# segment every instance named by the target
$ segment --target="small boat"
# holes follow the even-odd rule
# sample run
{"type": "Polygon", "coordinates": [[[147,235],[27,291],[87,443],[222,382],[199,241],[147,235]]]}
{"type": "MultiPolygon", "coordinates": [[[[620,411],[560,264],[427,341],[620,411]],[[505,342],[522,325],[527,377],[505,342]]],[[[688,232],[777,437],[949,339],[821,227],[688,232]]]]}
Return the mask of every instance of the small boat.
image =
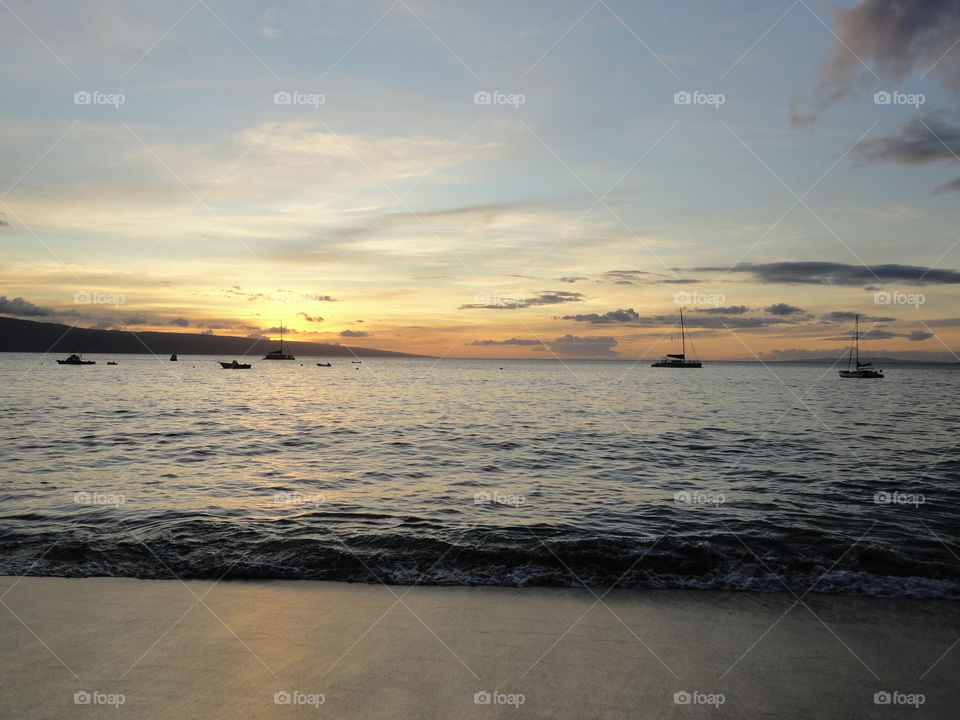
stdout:
{"type": "Polygon", "coordinates": [[[356,364],[360,364],[363,362],[361,361],[351,361],[351,363],[356,364]]]}
{"type": "Polygon", "coordinates": [[[96,361],[84,361],[80,354],[71,354],[67,359],[63,360],[58,359],[57,363],[61,365],[92,365],[96,364],[96,361]]]}
{"type": "Polygon", "coordinates": [[[242,364],[235,360],[231,362],[218,361],[223,369],[250,369],[252,365],[248,364],[242,364]]]}
{"type": "Polygon", "coordinates": [[[701,368],[702,364],[697,360],[686,360],[685,343],[685,330],[683,316],[683,310],[681,307],[680,314],[681,335],[682,343],[681,353],[677,354],[667,354],[660,360],[651,364],[651,367],[682,368],[701,368]]]}
{"type": "Polygon", "coordinates": [[[170,357],[170,361],[178,361],[178,358],[176,353],[172,353],[170,357]]]}
{"type": "Polygon", "coordinates": [[[330,367],[333,365],[330,363],[316,363],[317,366],[322,367],[330,367]]]}
{"type": "Polygon", "coordinates": [[[280,349],[269,352],[264,358],[266,360],[295,360],[296,358],[291,354],[283,352],[283,325],[281,321],[280,332],[280,349]]]}
{"type": "Polygon", "coordinates": [[[847,370],[838,370],[840,378],[880,379],[885,377],[882,370],[874,370],[871,363],[861,363],[859,359],[859,315],[856,315],[854,336],[853,337],[854,341],[849,353],[848,357],[847,370]]]}
{"type": "Polygon", "coordinates": [[[118,363],[114,361],[108,361],[106,364],[109,366],[114,366],[118,365],[118,363]]]}

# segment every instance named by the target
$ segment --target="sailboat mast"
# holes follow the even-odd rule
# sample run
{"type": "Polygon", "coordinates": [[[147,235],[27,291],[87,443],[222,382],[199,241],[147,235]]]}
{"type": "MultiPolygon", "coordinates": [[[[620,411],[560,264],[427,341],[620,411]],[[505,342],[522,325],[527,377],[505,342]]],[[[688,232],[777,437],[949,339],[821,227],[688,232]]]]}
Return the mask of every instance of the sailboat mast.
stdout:
{"type": "Polygon", "coordinates": [[[855,358],[856,366],[859,370],[860,365],[859,360],[859,316],[857,313],[855,323],[855,358]]]}
{"type": "Polygon", "coordinates": [[[280,333],[280,347],[281,355],[283,352],[283,323],[281,320],[280,333]]]}
{"type": "Polygon", "coordinates": [[[683,310],[681,306],[680,313],[681,328],[682,342],[682,357],[685,358],[685,334],[683,316],[683,310]]]}

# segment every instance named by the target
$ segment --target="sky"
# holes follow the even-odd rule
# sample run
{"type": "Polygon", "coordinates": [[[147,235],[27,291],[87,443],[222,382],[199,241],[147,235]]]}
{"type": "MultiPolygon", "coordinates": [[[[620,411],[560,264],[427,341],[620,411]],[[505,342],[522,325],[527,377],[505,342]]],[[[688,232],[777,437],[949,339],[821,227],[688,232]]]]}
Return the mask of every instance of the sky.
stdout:
{"type": "Polygon", "coordinates": [[[840,355],[860,314],[863,350],[960,359],[960,229],[956,222],[960,173],[960,2],[883,0],[853,2],[562,0],[451,2],[440,0],[323,0],[277,4],[219,0],[46,2],[0,1],[0,157],[0,315],[86,327],[274,337],[283,323],[290,338],[451,357],[654,358],[677,349],[679,310],[702,359],[785,359],[840,355]]]}

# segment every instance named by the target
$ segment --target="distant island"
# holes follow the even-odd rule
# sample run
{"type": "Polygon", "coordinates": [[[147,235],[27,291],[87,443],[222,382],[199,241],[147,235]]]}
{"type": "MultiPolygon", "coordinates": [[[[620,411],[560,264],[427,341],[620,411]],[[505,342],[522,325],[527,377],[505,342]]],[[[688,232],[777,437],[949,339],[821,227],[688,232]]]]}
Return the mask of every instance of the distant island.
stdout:
{"type": "MultiPolygon", "coordinates": [[[[81,350],[85,353],[152,354],[167,356],[174,352],[185,355],[262,356],[279,345],[277,340],[193,333],[107,330],[83,328],[54,323],[47,323],[0,317],[0,352],[29,352],[72,353],[81,350]]],[[[327,343],[285,341],[284,345],[288,352],[304,356],[375,357],[427,357],[422,355],[327,343]]]]}

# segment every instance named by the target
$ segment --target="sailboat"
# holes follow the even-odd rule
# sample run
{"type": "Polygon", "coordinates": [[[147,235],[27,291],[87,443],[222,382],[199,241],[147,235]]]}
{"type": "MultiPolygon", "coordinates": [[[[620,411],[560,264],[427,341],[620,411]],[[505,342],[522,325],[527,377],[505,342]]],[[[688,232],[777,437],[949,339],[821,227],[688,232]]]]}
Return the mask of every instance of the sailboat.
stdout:
{"type": "Polygon", "coordinates": [[[877,378],[885,378],[882,371],[874,370],[871,363],[861,363],[859,359],[859,315],[856,315],[854,337],[854,341],[848,356],[847,370],[839,370],[839,376],[842,378],[862,378],[866,379],[877,378]]]}
{"type": "Polygon", "coordinates": [[[266,360],[295,360],[296,358],[291,354],[283,352],[283,325],[281,321],[280,330],[280,349],[269,352],[264,358],[266,360]]]}
{"type": "Polygon", "coordinates": [[[651,367],[684,368],[701,368],[702,364],[697,360],[686,360],[685,346],[686,342],[685,335],[685,331],[682,307],[680,313],[681,337],[682,344],[681,353],[677,354],[667,354],[660,360],[652,364],[651,367]]]}

